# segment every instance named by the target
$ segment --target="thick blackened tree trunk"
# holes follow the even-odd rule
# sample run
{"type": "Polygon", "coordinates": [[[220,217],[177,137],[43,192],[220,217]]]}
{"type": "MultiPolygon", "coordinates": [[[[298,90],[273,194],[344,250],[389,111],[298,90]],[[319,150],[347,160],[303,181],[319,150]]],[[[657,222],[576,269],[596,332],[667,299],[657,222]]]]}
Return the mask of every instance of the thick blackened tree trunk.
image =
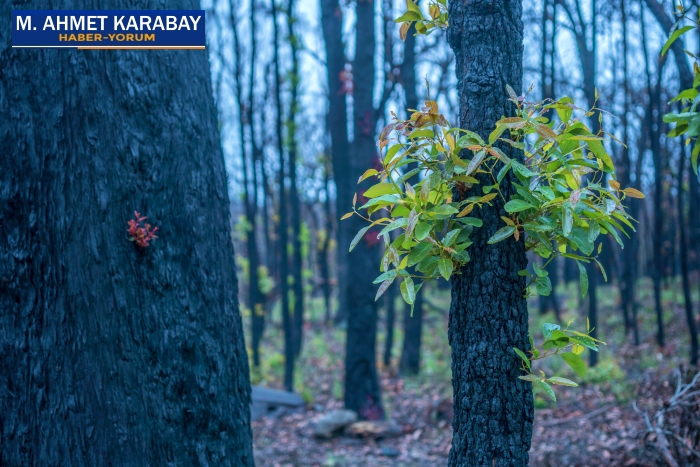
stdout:
{"type": "MultiPolygon", "coordinates": [[[[326,120],[326,124],[331,140],[331,151],[333,174],[336,190],[336,210],[337,218],[351,209],[352,194],[349,172],[349,148],[346,95],[344,83],[341,78],[345,69],[346,61],[342,33],[342,11],[338,0],[321,0],[322,24],[326,53],[329,109],[326,120]]],[[[347,308],[346,303],[347,275],[349,258],[348,253],[349,243],[354,234],[349,223],[340,222],[336,231],[338,244],[337,253],[337,275],[339,284],[337,321],[345,320],[347,308]]]]}
{"type": "MultiPolygon", "coordinates": [[[[0,466],[104,466],[203,465],[252,466],[248,364],[238,303],[225,168],[220,145],[207,56],[205,51],[100,51],[11,49],[8,21],[0,29],[0,184],[0,387],[0,466]],[[127,222],[137,209],[159,228],[157,239],[144,249],[127,240],[127,222]]],[[[111,1],[109,8],[163,9],[163,1],[111,1]]],[[[195,1],[168,2],[170,8],[196,9],[195,1]]],[[[17,3],[14,8],[41,9],[46,2],[17,3]]],[[[80,7],[91,9],[107,6],[102,2],[86,1],[80,7]]],[[[6,1],[0,9],[2,17],[9,17],[13,5],[6,1]]]]}
{"type": "MultiPolygon", "coordinates": [[[[347,282],[346,296],[347,312],[347,332],[345,370],[345,408],[357,411],[363,418],[377,418],[383,416],[376,362],[377,307],[374,299],[375,291],[367,283],[367,273],[376,269],[378,257],[377,247],[372,244],[377,235],[370,232],[361,240],[351,254],[352,266],[348,271],[347,282]]],[[[372,167],[376,161],[375,124],[373,103],[375,38],[374,23],[374,0],[357,0],[356,49],[354,61],[354,132],[353,155],[350,159],[350,180],[357,180],[368,167],[372,167]]],[[[353,233],[365,227],[365,222],[358,215],[340,223],[350,225],[353,233]]],[[[357,188],[360,194],[372,183],[368,181],[357,188]]],[[[363,197],[358,195],[360,205],[363,197]]]]}
{"type": "MultiPolygon", "coordinates": [[[[452,351],[452,375],[454,394],[454,434],[449,459],[449,466],[527,467],[534,413],[531,384],[516,378],[522,373],[512,347],[528,348],[528,311],[524,297],[525,280],[516,273],[527,266],[524,243],[511,240],[490,245],[486,242],[502,224],[500,216],[506,214],[501,201],[478,212],[484,224],[472,234],[471,259],[453,278],[449,328],[449,338],[452,351]]],[[[521,90],[523,41],[522,4],[521,0],[473,0],[468,2],[450,2],[448,41],[455,53],[460,105],[460,126],[476,132],[486,139],[499,118],[512,112],[505,88],[507,83],[517,90],[521,90]]],[[[514,191],[510,172],[501,185],[507,194],[514,191]]],[[[504,145],[503,150],[512,157],[522,160],[522,154],[504,145]]]]}

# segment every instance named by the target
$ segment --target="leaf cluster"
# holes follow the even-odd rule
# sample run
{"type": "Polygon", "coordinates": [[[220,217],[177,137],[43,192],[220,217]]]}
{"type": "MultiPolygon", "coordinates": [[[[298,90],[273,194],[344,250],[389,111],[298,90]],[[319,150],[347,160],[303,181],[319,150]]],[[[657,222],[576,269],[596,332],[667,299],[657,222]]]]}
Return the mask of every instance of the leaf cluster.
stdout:
{"type": "MultiPolygon", "coordinates": [[[[622,189],[614,177],[613,163],[603,143],[606,134],[594,135],[582,120],[594,112],[577,108],[569,97],[532,103],[508,88],[515,110],[514,115],[500,119],[487,139],[471,131],[452,126],[439,111],[436,101],[429,100],[407,120],[394,119],[380,134],[378,144],[382,154],[382,170],[368,169],[358,182],[374,177],[377,183],[364,192],[366,202],[344,216],[360,215],[368,222],[351,243],[351,250],[372,227],[377,228],[386,248],[380,266],[382,274],[374,280],[379,286],[376,299],[399,277],[401,281],[401,292],[406,302],[412,304],[423,281],[441,277],[447,280],[470,260],[471,232],[483,225],[477,211],[499,198],[504,204],[503,224],[487,242],[523,241],[525,248],[550,261],[558,255],[577,261],[580,270],[582,295],[586,295],[588,280],[583,263],[597,261],[602,248],[599,236],[610,233],[622,247],[621,234],[635,227],[621,202],[627,197],[644,198],[643,193],[631,188],[622,189]],[[500,183],[512,171],[515,193],[505,192],[500,183]],[[503,143],[523,152],[524,158],[508,156],[499,146],[506,147],[503,143]],[[545,114],[556,114],[559,120],[549,119],[545,114]],[[392,240],[392,231],[399,231],[392,240]]],[[[541,295],[551,293],[551,283],[545,270],[535,266],[534,276],[524,269],[518,273],[530,278],[525,295],[534,284],[541,295]]]]}
{"type": "Polygon", "coordinates": [[[428,7],[429,17],[425,16],[418,5],[412,0],[406,0],[407,11],[394,21],[401,24],[399,32],[400,32],[401,41],[405,39],[411,24],[415,24],[416,35],[422,34],[429,35],[434,29],[446,29],[448,26],[448,17],[446,0],[430,0],[428,7]]]}
{"type": "Polygon", "coordinates": [[[517,348],[513,349],[521,360],[522,369],[526,374],[518,378],[530,382],[536,385],[555,401],[556,399],[551,384],[575,387],[579,385],[566,378],[555,376],[547,377],[544,372],[540,370],[540,377],[532,372],[532,361],[539,360],[549,357],[559,357],[582,378],[585,374],[586,366],[584,361],[580,356],[586,348],[597,353],[599,344],[606,344],[590,336],[591,330],[587,324],[586,334],[568,329],[573,321],[570,321],[564,329],[555,324],[545,323],[543,327],[543,334],[544,340],[540,345],[535,346],[533,339],[529,337],[530,351],[524,352],[517,348]]]}

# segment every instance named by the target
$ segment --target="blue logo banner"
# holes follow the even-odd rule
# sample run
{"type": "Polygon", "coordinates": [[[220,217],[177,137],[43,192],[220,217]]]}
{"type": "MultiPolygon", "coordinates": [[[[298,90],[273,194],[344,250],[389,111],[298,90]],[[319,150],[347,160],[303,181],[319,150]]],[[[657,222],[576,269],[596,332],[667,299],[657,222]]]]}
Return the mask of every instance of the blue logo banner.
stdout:
{"type": "Polygon", "coordinates": [[[15,10],[12,14],[12,48],[68,48],[91,49],[205,49],[205,10],[15,10]]]}

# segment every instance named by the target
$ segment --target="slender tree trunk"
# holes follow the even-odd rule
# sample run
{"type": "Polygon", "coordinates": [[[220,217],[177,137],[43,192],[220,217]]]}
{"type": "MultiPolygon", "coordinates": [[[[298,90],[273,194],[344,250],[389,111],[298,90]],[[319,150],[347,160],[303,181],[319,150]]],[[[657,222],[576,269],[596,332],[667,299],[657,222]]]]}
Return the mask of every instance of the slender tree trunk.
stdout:
{"type": "Polygon", "coordinates": [[[324,216],[325,236],[319,254],[319,267],[323,283],[323,291],[325,310],[325,316],[324,323],[328,325],[331,321],[332,310],[331,303],[331,277],[329,265],[330,260],[329,256],[331,236],[333,233],[333,227],[329,187],[330,169],[328,160],[324,160],[325,169],[324,170],[324,191],[325,195],[324,206],[324,216]]]}
{"type": "Polygon", "coordinates": [[[408,374],[417,375],[420,371],[423,312],[423,291],[422,287],[417,294],[414,304],[413,316],[411,316],[411,307],[407,305],[404,312],[404,340],[399,368],[401,373],[405,375],[408,374]]]}
{"type": "MultiPolygon", "coordinates": [[[[259,186],[257,168],[259,164],[264,172],[263,150],[258,143],[256,137],[256,129],[254,119],[254,109],[255,97],[254,90],[257,53],[255,5],[253,3],[250,10],[251,47],[250,60],[251,73],[248,90],[248,104],[246,108],[252,151],[252,180],[253,184],[252,199],[251,233],[254,237],[251,246],[255,258],[250,258],[251,272],[254,264],[255,270],[251,277],[251,284],[255,284],[254,290],[255,294],[254,305],[251,309],[251,337],[254,356],[254,365],[260,366],[259,349],[265,326],[265,300],[260,287],[258,269],[261,265],[261,257],[259,253],[257,237],[259,231],[257,226],[258,198],[259,186]]],[[[266,241],[270,234],[266,229],[263,237],[266,241]]],[[[267,219],[267,211],[263,209],[263,217],[267,219]]],[[[266,187],[263,185],[263,196],[266,187]]],[[[263,183],[267,182],[264,176],[263,183]]]]}
{"type": "Polygon", "coordinates": [[[288,142],[290,190],[289,195],[291,211],[293,257],[292,261],[293,289],[294,353],[296,357],[300,354],[303,342],[304,303],[303,266],[301,235],[301,217],[299,195],[297,181],[296,123],[295,119],[298,102],[299,65],[298,58],[298,40],[294,34],[293,27],[295,20],[293,15],[294,1],[289,0],[287,14],[288,35],[292,53],[291,86],[291,101],[287,127],[288,133],[288,142]]]}
{"type": "MultiPolygon", "coordinates": [[[[527,467],[534,413],[531,384],[516,378],[522,373],[512,347],[528,349],[528,322],[527,303],[523,296],[526,281],[516,273],[527,267],[527,261],[523,242],[505,241],[491,245],[486,242],[502,224],[500,216],[506,214],[501,201],[484,207],[478,213],[483,220],[483,227],[474,231],[471,250],[472,258],[452,280],[452,299],[449,322],[449,339],[452,350],[452,379],[454,394],[454,432],[449,459],[450,467],[474,466],[527,467]]],[[[512,105],[507,100],[506,83],[520,91],[522,84],[522,61],[523,45],[522,2],[518,0],[473,0],[469,2],[449,2],[450,23],[447,40],[455,53],[460,105],[460,126],[487,137],[500,117],[511,113],[512,105]]],[[[507,194],[513,192],[513,175],[510,171],[501,185],[507,194]]],[[[522,160],[522,153],[510,147],[500,146],[510,157],[522,160]]]]}
{"type": "MultiPolygon", "coordinates": [[[[0,365],[2,369],[0,464],[10,466],[107,466],[195,465],[254,466],[249,415],[250,390],[249,371],[238,301],[226,177],[206,51],[134,51],[12,50],[8,21],[0,26],[0,180],[0,365]],[[146,249],[128,241],[127,224],[136,209],[158,230],[158,237],[146,249]]],[[[113,0],[112,8],[155,9],[161,2],[113,0]]],[[[1,16],[9,17],[12,8],[42,9],[47,3],[30,1],[20,4],[2,3],[1,16]]],[[[170,8],[197,9],[194,1],[174,1],[170,8]]],[[[96,10],[101,2],[85,1],[80,6],[96,10]]]]}
{"type": "MultiPolygon", "coordinates": [[[[370,232],[358,244],[352,253],[352,268],[348,270],[347,295],[347,334],[345,368],[345,408],[357,411],[364,418],[381,418],[383,414],[376,364],[377,307],[374,299],[375,291],[367,283],[367,273],[376,269],[379,257],[376,246],[371,243],[374,236],[370,232]]],[[[372,167],[376,161],[375,126],[373,102],[373,93],[375,72],[374,59],[375,47],[374,0],[356,0],[356,51],[354,61],[354,132],[353,155],[350,162],[350,180],[357,180],[368,167],[372,167]]],[[[343,222],[349,225],[353,234],[363,228],[365,223],[358,215],[343,222]]],[[[360,195],[372,181],[367,181],[357,187],[360,195]]],[[[363,197],[358,195],[360,205],[363,197]]]]}
{"type": "MultiPolygon", "coordinates": [[[[347,113],[346,92],[342,78],[345,72],[346,59],[342,37],[342,11],[338,0],[321,0],[322,25],[326,51],[329,108],[326,120],[327,131],[330,133],[333,176],[336,188],[336,214],[338,218],[343,214],[351,210],[352,191],[349,173],[350,166],[347,113]]],[[[337,322],[345,320],[347,310],[348,268],[349,264],[348,249],[354,234],[349,223],[340,222],[336,231],[338,245],[337,249],[338,305],[337,322]]]]}
{"type": "MultiPolygon", "coordinates": [[[[252,113],[247,113],[247,108],[251,108],[252,94],[248,96],[247,103],[243,97],[243,84],[242,73],[243,61],[238,34],[238,28],[236,14],[237,6],[232,0],[229,4],[235,62],[234,78],[236,100],[238,104],[238,123],[243,180],[243,188],[246,219],[251,229],[246,234],[246,245],[248,257],[248,304],[251,314],[251,330],[253,357],[253,365],[258,368],[260,364],[259,345],[262,332],[260,321],[263,317],[262,295],[259,288],[259,278],[258,274],[259,258],[256,238],[257,228],[257,185],[253,184],[252,189],[249,183],[248,172],[248,158],[245,141],[246,118],[252,130],[252,113]]],[[[255,143],[251,137],[251,149],[255,143]]],[[[255,68],[251,67],[251,74],[255,68]]],[[[251,75],[251,81],[255,78],[251,75]]],[[[253,163],[253,173],[255,168],[253,163]]]]}
{"type": "Polygon", "coordinates": [[[390,287],[384,294],[384,299],[386,306],[386,334],[383,358],[384,367],[391,367],[391,360],[394,336],[395,312],[395,297],[396,299],[395,287],[390,287]]]}
{"type": "Polygon", "coordinates": [[[279,267],[279,273],[282,315],[284,332],[285,368],[284,385],[287,390],[293,391],[294,351],[294,328],[290,314],[289,293],[289,274],[288,241],[287,192],[285,186],[285,165],[284,148],[282,132],[282,119],[283,107],[281,99],[280,87],[279,52],[278,54],[279,36],[277,14],[277,4],[273,0],[272,7],[274,62],[276,117],[276,129],[279,171],[278,185],[279,191],[279,252],[280,256],[279,267]]]}
{"type": "Polygon", "coordinates": [[[660,79],[664,61],[660,60],[658,73],[659,79],[656,86],[652,87],[647,47],[646,32],[643,9],[641,19],[642,44],[645,61],[645,68],[649,100],[646,118],[648,133],[654,166],[653,227],[652,231],[654,267],[652,273],[655,309],[657,322],[657,342],[660,347],[664,347],[664,329],[663,312],[661,300],[661,284],[663,264],[662,251],[663,221],[663,211],[662,206],[663,198],[661,148],[657,121],[654,115],[654,111],[660,111],[660,79]]]}
{"type": "MultiPolygon", "coordinates": [[[[617,167],[618,182],[624,187],[631,187],[631,162],[629,154],[629,126],[628,122],[629,104],[628,50],[627,33],[627,21],[626,0],[621,0],[621,10],[623,57],[623,111],[621,117],[623,132],[622,138],[623,144],[621,152],[621,160],[617,167]]],[[[629,246],[621,252],[620,271],[620,295],[626,335],[627,337],[636,325],[632,319],[631,313],[632,305],[635,299],[635,264],[636,253],[630,244],[635,240],[631,239],[627,242],[629,246]]]]}
{"type": "Polygon", "coordinates": [[[682,144],[681,154],[678,172],[678,185],[677,207],[680,242],[679,248],[680,252],[680,261],[685,313],[691,344],[689,361],[691,365],[698,365],[699,361],[698,334],[693,310],[689,277],[688,254],[685,215],[683,207],[683,180],[687,155],[686,146],[682,144]]]}
{"type": "MultiPolygon", "coordinates": [[[[424,292],[421,287],[416,294],[412,317],[410,305],[404,313],[404,338],[399,368],[402,374],[418,374],[420,369],[420,357],[423,316],[423,296],[424,292]]],[[[404,46],[404,58],[401,70],[406,105],[407,109],[417,109],[419,105],[417,92],[416,65],[416,56],[415,49],[416,43],[415,30],[412,25],[407,34],[404,46]]],[[[414,169],[414,163],[405,167],[407,171],[414,169]]]]}

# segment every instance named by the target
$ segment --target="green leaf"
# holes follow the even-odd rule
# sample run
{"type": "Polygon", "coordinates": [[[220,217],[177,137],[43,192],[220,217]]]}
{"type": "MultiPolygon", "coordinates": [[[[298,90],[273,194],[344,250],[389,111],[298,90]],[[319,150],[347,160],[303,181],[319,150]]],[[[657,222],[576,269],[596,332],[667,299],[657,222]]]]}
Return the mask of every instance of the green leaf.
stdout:
{"type": "MultiPolygon", "coordinates": [[[[570,337],[571,341],[584,346],[594,351],[598,352],[598,347],[595,341],[589,337],[580,333],[575,333],[575,337],[570,337]]],[[[568,331],[571,332],[573,331],[568,331]]]]}
{"type": "Polygon", "coordinates": [[[474,143],[476,143],[481,146],[484,146],[485,144],[483,140],[477,133],[467,130],[463,130],[465,135],[459,138],[457,142],[457,146],[463,148],[474,143]]]}
{"type": "Polygon", "coordinates": [[[589,221],[588,238],[589,243],[593,243],[600,233],[600,225],[595,221],[589,221]]]}
{"type": "Polygon", "coordinates": [[[588,278],[586,269],[580,261],[577,261],[578,266],[580,274],[580,285],[581,289],[582,297],[585,297],[587,293],[588,289],[588,278]]]}
{"type": "Polygon", "coordinates": [[[398,17],[395,21],[395,23],[408,22],[417,21],[422,19],[422,15],[413,11],[407,11],[402,15],[398,17]]]}
{"type": "Polygon", "coordinates": [[[473,217],[464,217],[459,219],[459,222],[476,227],[482,227],[483,223],[482,219],[473,217]]]}
{"type": "Polygon", "coordinates": [[[511,226],[505,226],[500,229],[488,240],[488,244],[493,244],[501,241],[513,235],[516,229],[515,227],[511,226]]]}
{"type": "Polygon", "coordinates": [[[413,281],[410,277],[405,277],[400,286],[401,293],[405,301],[409,304],[413,304],[415,300],[415,287],[413,281]]]}
{"type": "Polygon", "coordinates": [[[565,205],[563,209],[562,229],[565,237],[568,237],[571,232],[573,224],[573,211],[569,205],[565,205]]]}
{"type": "Polygon", "coordinates": [[[509,213],[520,212],[534,207],[529,203],[525,201],[516,199],[510,201],[505,204],[504,209],[509,213]]]}
{"type": "Polygon", "coordinates": [[[446,218],[450,216],[459,212],[457,209],[450,205],[444,204],[430,211],[431,213],[435,213],[437,218],[446,218]]]}
{"type": "Polygon", "coordinates": [[[373,198],[378,197],[382,195],[394,194],[398,193],[396,189],[392,183],[380,183],[371,187],[364,192],[363,195],[368,198],[373,198]]]}
{"type": "Polygon", "coordinates": [[[561,385],[565,386],[574,387],[578,387],[578,384],[568,379],[561,377],[550,377],[547,381],[553,384],[561,385]]]}
{"type": "Polygon", "coordinates": [[[499,184],[503,179],[507,173],[510,168],[511,168],[512,162],[508,162],[510,163],[504,165],[499,171],[497,175],[497,180],[499,184]]]}
{"type": "Polygon", "coordinates": [[[396,144],[392,146],[387,150],[387,153],[384,159],[384,163],[386,166],[390,160],[398,153],[398,151],[402,149],[402,145],[400,144],[396,144]]]}
{"type": "Polygon", "coordinates": [[[410,252],[407,257],[407,266],[409,267],[415,265],[421,261],[430,253],[433,248],[433,244],[426,242],[420,242],[412,248],[410,252]]]}
{"type": "Polygon", "coordinates": [[[372,225],[365,227],[358,232],[352,241],[350,245],[349,251],[352,251],[359,241],[371,226],[372,225]]]}
{"type": "Polygon", "coordinates": [[[550,339],[553,332],[553,331],[561,329],[559,325],[550,323],[545,323],[543,326],[543,335],[545,340],[549,340],[550,339]]]}
{"type": "Polygon", "coordinates": [[[378,236],[382,236],[384,234],[394,230],[401,227],[406,226],[408,219],[406,218],[400,218],[395,220],[383,228],[378,235],[378,236]]]}
{"type": "Polygon", "coordinates": [[[416,226],[414,231],[416,240],[421,241],[425,239],[429,234],[433,224],[426,222],[419,222],[416,226]]]}
{"type": "Polygon", "coordinates": [[[388,271],[376,278],[372,283],[377,284],[386,281],[386,280],[395,278],[397,274],[397,269],[393,269],[388,271]]]}
{"type": "Polygon", "coordinates": [[[393,277],[386,280],[385,280],[379,288],[375,297],[375,301],[377,301],[388,288],[394,281],[395,277],[393,277]]]}
{"type": "Polygon", "coordinates": [[[443,246],[447,247],[451,246],[454,241],[455,240],[457,235],[460,233],[460,229],[456,229],[452,230],[446,234],[442,241],[443,246]]]}
{"type": "Polygon", "coordinates": [[[493,144],[501,135],[506,129],[506,125],[501,124],[503,125],[498,125],[490,134],[488,138],[489,142],[489,144],[493,144]]]}
{"type": "Polygon", "coordinates": [[[533,382],[539,381],[539,379],[536,375],[532,374],[528,374],[523,376],[518,376],[519,379],[531,382],[535,383],[533,382]]]}
{"type": "Polygon", "coordinates": [[[571,352],[567,352],[560,355],[566,362],[578,375],[582,377],[585,375],[586,369],[585,364],[583,360],[580,356],[575,354],[571,352]]]}
{"type": "Polygon", "coordinates": [[[661,51],[662,57],[666,53],[673,43],[682,35],[695,28],[697,26],[685,26],[674,31],[664,45],[661,51]]]}
{"type": "Polygon", "coordinates": [[[566,347],[569,343],[570,338],[565,333],[560,330],[554,330],[551,334],[550,338],[558,348],[566,347]]]}
{"type": "Polygon", "coordinates": [[[453,271],[453,262],[449,259],[443,258],[438,261],[438,268],[442,277],[446,280],[449,281],[453,271]]]}
{"type": "Polygon", "coordinates": [[[465,173],[468,175],[472,174],[478,167],[484,159],[486,154],[486,151],[482,150],[475,154],[474,158],[470,161],[468,165],[465,173]]]}
{"type": "Polygon", "coordinates": [[[556,402],[556,398],[553,390],[551,386],[545,382],[537,379],[536,383],[540,388],[544,390],[551,399],[556,402]]]}
{"type": "Polygon", "coordinates": [[[517,348],[512,348],[515,352],[522,360],[526,365],[528,369],[531,369],[531,363],[529,359],[527,357],[521,350],[517,348]]]}
{"type": "Polygon", "coordinates": [[[406,0],[406,3],[408,11],[416,12],[417,13],[422,15],[421,11],[418,5],[411,0],[406,0]]]}
{"type": "Polygon", "coordinates": [[[549,296],[552,290],[552,286],[551,281],[549,277],[541,277],[537,279],[536,288],[538,292],[541,296],[549,296]]]}

